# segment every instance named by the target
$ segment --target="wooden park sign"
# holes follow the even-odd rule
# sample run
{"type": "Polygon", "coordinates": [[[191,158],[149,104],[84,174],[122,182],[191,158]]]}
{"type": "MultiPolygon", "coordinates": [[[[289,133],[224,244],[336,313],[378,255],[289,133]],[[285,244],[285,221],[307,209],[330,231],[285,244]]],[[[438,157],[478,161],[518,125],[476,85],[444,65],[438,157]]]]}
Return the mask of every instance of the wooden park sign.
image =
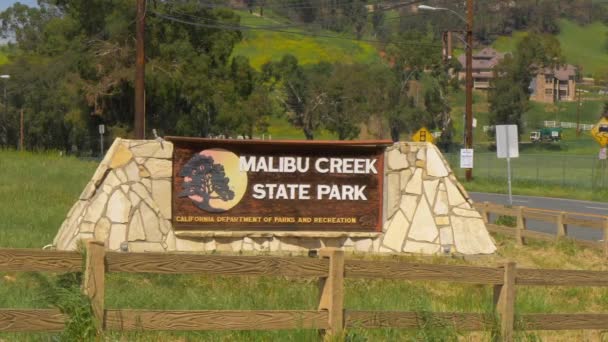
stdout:
{"type": "Polygon", "coordinates": [[[178,230],[254,230],[381,231],[384,163],[384,149],[391,141],[356,141],[350,142],[304,141],[225,140],[177,137],[166,137],[174,144],[172,196],[172,217],[174,227],[178,230]]]}

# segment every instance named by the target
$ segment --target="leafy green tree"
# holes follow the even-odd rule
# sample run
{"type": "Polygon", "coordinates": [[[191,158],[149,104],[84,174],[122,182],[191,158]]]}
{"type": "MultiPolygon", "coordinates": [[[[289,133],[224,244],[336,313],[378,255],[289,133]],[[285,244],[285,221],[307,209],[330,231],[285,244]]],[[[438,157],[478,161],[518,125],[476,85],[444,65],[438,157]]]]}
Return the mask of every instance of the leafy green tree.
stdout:
{"type": "Polygon", "coordinates": [[[520,133],[522,130],[522,116],[528,108],[529,94],[523,89],[516,59],[509,55],[506,55],[502,63],[495,67],[495,77],[491,83],[492,85],[488,98],[490,106],[490,125],[513,124],[518,126],[520,133]]]}

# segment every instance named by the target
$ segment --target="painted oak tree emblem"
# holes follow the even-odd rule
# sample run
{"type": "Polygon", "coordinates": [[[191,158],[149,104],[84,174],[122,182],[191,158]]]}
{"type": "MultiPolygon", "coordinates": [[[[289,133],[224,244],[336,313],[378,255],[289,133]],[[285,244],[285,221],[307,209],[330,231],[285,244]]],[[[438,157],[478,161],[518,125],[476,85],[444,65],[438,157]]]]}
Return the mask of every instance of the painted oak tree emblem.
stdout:
{"type": "Polygon", "coordinates": [[[228,209],[224,206],[212,206],[213,200],[219,200],[225,202],[231,201],[235,197],[235,193],[230,187],[230,178],[226,176],[226,173],[223,165],[215,162],[213,157],[209,155],[205,155],[201,153],[194,156],[185,164],[180,173],[180,176],[185,178],[182,187],[183,191],[177,197],[189,197],[197,207],[208,212],[222,212],[228,209]]]}

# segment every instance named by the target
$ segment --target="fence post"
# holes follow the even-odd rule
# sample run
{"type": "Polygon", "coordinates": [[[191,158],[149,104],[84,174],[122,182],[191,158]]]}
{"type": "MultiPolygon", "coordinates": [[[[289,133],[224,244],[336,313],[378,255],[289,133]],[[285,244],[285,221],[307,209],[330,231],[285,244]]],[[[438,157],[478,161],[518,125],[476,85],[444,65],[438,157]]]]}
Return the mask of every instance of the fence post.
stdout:
{"type": "Polygon", "coordinates": [[[557,239],[568,236],[567,235],[567,225],[563,223],[565,222],[566,213],[562,211],[558,214],[557,221],[557,239]]]}
{"type": "Polygon", "coordinates": [[[509,342],[513,341],[514,320],[515,312],[515,299],[516,291],[515,287],[516,269],[516,262],[508,262],[502,267],[504,270],[504,280],[502,285],[494,285],[494,301],[497,313],[499,314],[501,337],[502,341],[509,342]]]}
{"type": "Polygon", "coordinates": [[[608,218],[605,218],[603,224],[603,245],[604,253],[605,257],[608,257],[608,218]]]}
{"type": "Polygon", "coordinates": [[[83,293],[89,297],[97,329],[100,333],[104,328],[104,314],[105,282],[105,247],[102,241],[89,240],[86,244],[87,252],[86,256],[85,271],[83,285],[83,293]]]}
{"type": "Polygon", "coordinates": [[[526,221],[523,215],[523,206],[518,206],[520,207],[517,207],[516,230],[516,240],[517,244],[522,245],[526,242],[525,241],[523,237],[523,232],[526,228],[526,221]]]}
{"type": "Polygon", "coordinates": [[[483,203],[482,212],[482,218],[486,224],[490,223],[490,216],[489,207],[490,203],[488,201],[484,201],[483,203]]]}
{"type": "Polygon", "coordinates": [[[343,291],[344,287],[344,251],[336,248],[322,248],[319,252],[320,258],[329,258],[329,267],[328,278],[320,278],[320,297],[318,310],[328,310],[329,328],[326,333],[331,336],[339,336],[342,332],[344,324],[344,311],[343,307],[344,295],[343,291]]]}

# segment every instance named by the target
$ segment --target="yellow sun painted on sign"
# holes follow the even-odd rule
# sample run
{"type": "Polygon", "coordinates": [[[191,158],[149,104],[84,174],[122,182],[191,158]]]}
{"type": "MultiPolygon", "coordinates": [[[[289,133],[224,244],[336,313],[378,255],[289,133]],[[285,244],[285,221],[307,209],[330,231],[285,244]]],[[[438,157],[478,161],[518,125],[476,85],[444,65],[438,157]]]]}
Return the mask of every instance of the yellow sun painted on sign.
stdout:
{"type": "Polygon", "coordinates": [[[595,140],[599,143],[601,147],[606,147],[608,144],[608,118],[604,117],[591,129],[591,134],[595,140]]]}
{"type": "Polygon", "coordinates": [[[417,131],[417,132],[413,134],[412,139],[413,141],[418,142],[427,142],[434,143],[434,138],[432,134],[426,127],[422,127],[422,128],[417,131]]]}

